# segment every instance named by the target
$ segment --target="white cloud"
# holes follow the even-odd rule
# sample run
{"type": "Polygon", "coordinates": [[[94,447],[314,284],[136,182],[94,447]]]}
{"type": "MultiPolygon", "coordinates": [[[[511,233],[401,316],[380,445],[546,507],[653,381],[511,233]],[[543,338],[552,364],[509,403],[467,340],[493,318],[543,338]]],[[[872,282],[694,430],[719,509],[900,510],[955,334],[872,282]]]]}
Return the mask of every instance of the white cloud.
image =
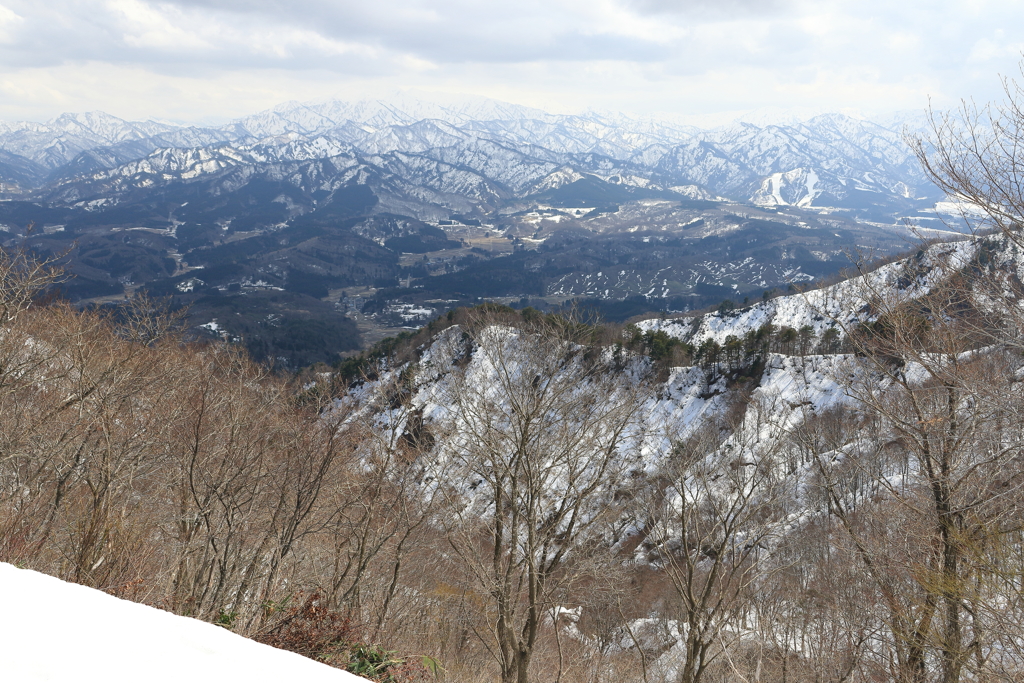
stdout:
{"type": "Polygon", "coordinates": [[[207,33],[202,30],[190,30],[188,19],[179,11],[172,12],[164,11],[139,0],[111,0],[108,5],[114,16],[121,19],[115,25],[123,36],[125,45],[131,48],[165,50],[196,50],[209,51],[215,47],[202,33],[207,33]]]}
{"type": "Polygon", "coordinates": [[[233,117],[289,99],[317,99],[328,95],[357,96],[373,90],[416,87],[482,94],[560,110],[596,108],[693,114],[770,107],[879,110],[924,107],[930,94],[940,106],[971,96],[982,101],[998,95],[998,73],[1014,73],[1024,41],[1024,5],[993,0],[860,0],[494,0],[303,0],[0,0],[0,118],[46,118],[65,110],[104,109],[123,116],[176,118],[233,117]]]}
{"type": "Polygon", "coordinates": [[[4,43],[11,42],[14,38],[14,34],[23,18],[8,8],[0,5],[0,42],[4,43]]]}

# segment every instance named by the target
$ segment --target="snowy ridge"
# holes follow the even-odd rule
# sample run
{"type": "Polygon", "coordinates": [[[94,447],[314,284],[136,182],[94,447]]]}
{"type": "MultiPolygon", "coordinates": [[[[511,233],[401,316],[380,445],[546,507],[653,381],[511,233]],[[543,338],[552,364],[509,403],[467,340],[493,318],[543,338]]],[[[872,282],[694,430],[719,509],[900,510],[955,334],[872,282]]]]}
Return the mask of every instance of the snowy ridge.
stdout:
{"type": "Polygon", "coordinates": [[[711,339],[721,344],[730,336],[742,337],[745,332],[756,330],[766,323],[798,329],[806,325],[812,327],[816,336],[820,336],[825,330],[840,325],[848,328],[872,319],[869,304],[872,296],[886,296],[894,301],[912,299],[927,293],[932,284],[964,266],[974,256],[980,242],[976,239],[934,245],[910,259],[887,264],[863,277],[853,278],[828,287],[799,294],[779,297],[741,310],[711,313],[695,318],[643,321],[637,324],[644,331],[664,331],[669,335],[697,345],[711,339]]]}
{"type": "Polygon", "coordinates": [[[129,122],[102,112],[65,113],[46,123],[22,122],[0,122],[0,147],[7,151],[27,158],[50,169],[56,168],[69,162],[79,153],[93,148],[149,138],[175,130],[175,126],[153,122],[129,122]]]}
{"type": "Polygon", "coordinates": [[[825,114],[798,124],[758,126],[742,123],[700,133],[666,152],[656,163],[656,174],[673,177],[706,187],[726,196],[744,196],[761,205],[832,206],[837,202],[864,200],[866,193],[905,199],[913,199],[934,192],[900,134],[879,125],[837,114],[825,114]]]}
{"type": "MultiPolygon", "coordinates": [[[[622,450],[624,455],[639,450],[643,469],[653,474],[670,441],[686,437],[704,421],[721,414],[734,398],[725,378],[698,367],[672,368],[668,378],[648,401],[643,410],[642,443],[630,442],[622,450]]],[[[778,404],[780,420],[790,426],[796,425],[805,410],[824,410],[843,399],[843,393],[832,374],[844,365],[844,356],[807,356],[801,358],[771,353],[761,384],[755,389],[752,399],[778,404]]],[[[420,412],[425,421],[439,425],[452,417],[445,398],[448,388],[448,376],[455,363],[462,362],[451,350],[458,347],[462,330],[456,326],[444,331],[424,353],[416,367],[414,391],[410,399],[412,410],[420,412]]],[[[493,381],[494,370],[485,354],[474,353],[466,361],[466,373],[484,387],[493,381]]],[[[519,333],[509,328],[494,328],[488,332],[494,343],[523,343],[519,333]]],[[[406,411],[379,413],[378,419],[401,430],[406,426],[391,421],[407,419],[406,411]]],[[[355,393],[364,400],[373,394],[374,386],[362,386],[355,393]]],[[[447,425],[438,431],[443,434],[459,434],[459,429],[447,425]]]]}

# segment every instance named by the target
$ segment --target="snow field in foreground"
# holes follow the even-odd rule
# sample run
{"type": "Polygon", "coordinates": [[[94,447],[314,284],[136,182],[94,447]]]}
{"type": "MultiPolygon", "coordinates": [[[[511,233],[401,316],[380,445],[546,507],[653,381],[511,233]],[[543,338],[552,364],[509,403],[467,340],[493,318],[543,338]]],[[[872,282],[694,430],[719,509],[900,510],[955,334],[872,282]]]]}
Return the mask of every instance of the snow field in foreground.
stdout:
{"type": "Polygon", "coordinates": [[[242,680],[248,683],[300,681],[304,683],[356,683],[365,679],[295,654],[252,641],[215,625],[110,596],[98,590],[60,580],[50,576],[0,563],[0,593],[3,597],[4,618],[0,620],[0,680],[12,683],[143,683],[183,683],[242,680]]]}

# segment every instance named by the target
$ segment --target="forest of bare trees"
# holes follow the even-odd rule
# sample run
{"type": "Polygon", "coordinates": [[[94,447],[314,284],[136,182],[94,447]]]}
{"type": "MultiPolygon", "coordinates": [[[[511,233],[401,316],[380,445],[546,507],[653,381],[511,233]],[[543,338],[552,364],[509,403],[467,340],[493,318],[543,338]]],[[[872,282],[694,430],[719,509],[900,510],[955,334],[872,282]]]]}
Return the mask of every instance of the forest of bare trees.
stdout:
{"type": "Polygon", "coordinates": [[[380,358],[363,358],[346,375],[323,368],[290,378],[272,374],[229,345],[189,342],[176,315],[141,296],[112,311],[80,310],[45,295],[62,273],[24,253],[0,254],[0,559],[195,618],[383,680],[611,682],[936,682],[1024,681],[1024,311],[1023,162],[1016,153],[1024,136],[1022,93],[1010,82],[1006,106],[935,118],[932,134],[913,143],[936,183],[994,233],[958,250],[933,253],[929,275],[917,258],[891,265],[892,279],[859,279],[860,322],[837,318],[818,340],[812,326],[751,329],[746,336],[691,344],[636,330],[596,326],[575,318],[490,306],[458,310],[380,358]],[[828,402],[758,389],[775,358],[834,387],[828,402]],[[672,390],[677,364],[702,377],[694,396],[716,409],[686,421],[663,408],[683,402],[672,390]],[[922,282],[940,272],[910,296],[889,282],[922,282]]]}

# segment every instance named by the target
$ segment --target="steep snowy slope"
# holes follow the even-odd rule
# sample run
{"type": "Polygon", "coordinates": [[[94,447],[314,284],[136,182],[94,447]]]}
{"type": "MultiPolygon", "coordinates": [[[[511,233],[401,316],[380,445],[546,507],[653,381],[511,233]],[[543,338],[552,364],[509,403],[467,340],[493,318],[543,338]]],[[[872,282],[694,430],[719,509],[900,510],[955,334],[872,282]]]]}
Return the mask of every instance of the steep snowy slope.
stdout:
{"type": "Polygon", "coordinates": [[[0,649],[3,653],[0,678],[13,683],[52,683],[75,681],[79,683],[183,683],[189,681],[236,681],[275,683],[300,680],[310,683],[355,683],[365,679],[289,652],[258,643],[214,625],[113,597],[99,591],[0,562],[0,589],[5,605],[5,618],[0,621],[0,649]]]}
{"type": "MultiPolygon", "coordinates": [[[[619,464],[656,479],[672,450],[672,444],[721,419],[736,403],[739,393],[727,374],[694,366],[673,368],[648,399],[640,412],[641,420],[633,436],[622,444],[619,464]]],[[[774,429],[795,428],[807,415],[819,412],[845,400],[844,390],[836,378],[843,375],[849,359],[845,354],[794,356],[772,353],[767,355],[763,373],[754,386],[748,388],[744,401],[770,412],[774,429]]],[[[451,409],[448,395],[453,369],[457,364],[467,375],[477,377],[481,386],[498,383],[486,353],[474,353],[468,358],[453,357],[451,351],[463,330],[455,326],[433,343],[416,366],[415,383],[408,407],[386,411],[378,417],[384,423],[404,425],[410,414],[419,414],[435,435],[450,435],[455,441],[465,429],[451,409]]],[[[754,410],[733,436],[734,441],[749,440],[762,429],[754,410]]],[[[529,343],[529,338],[510,330],[496,330],[495,343],[513,345],[529,343]]],[[[372,386],[360,388],[356,395],[365,401],[376,388],[372,386]]],[[[471,480],[456,484],[470,498],[474,487],[471,480]]],[[[454,444],[442,439],[435,452],[442,455],[454,444]]],[[[444,470],[443,464],[433,463],[432,468],[444,470]]],[[[616,400],[612,394],[606,400],[616,400]]]]}

